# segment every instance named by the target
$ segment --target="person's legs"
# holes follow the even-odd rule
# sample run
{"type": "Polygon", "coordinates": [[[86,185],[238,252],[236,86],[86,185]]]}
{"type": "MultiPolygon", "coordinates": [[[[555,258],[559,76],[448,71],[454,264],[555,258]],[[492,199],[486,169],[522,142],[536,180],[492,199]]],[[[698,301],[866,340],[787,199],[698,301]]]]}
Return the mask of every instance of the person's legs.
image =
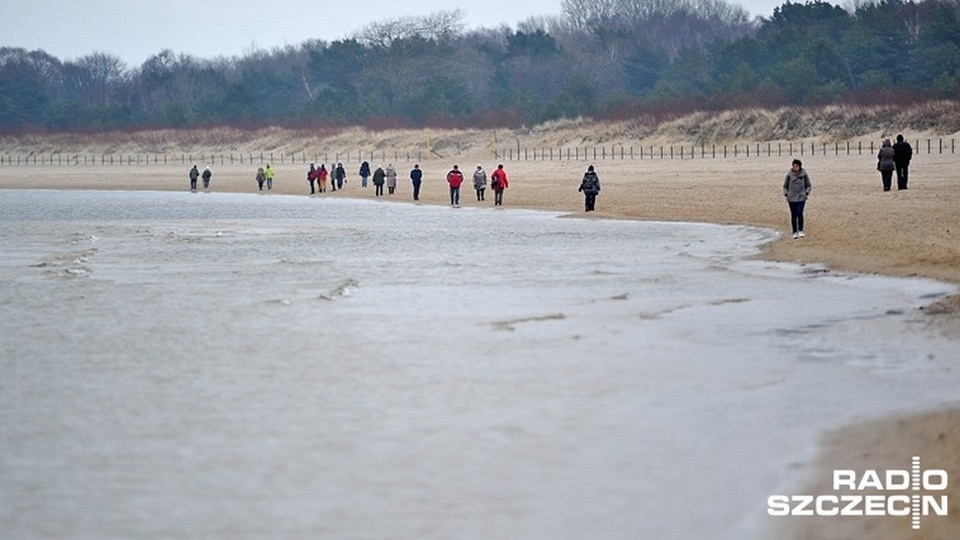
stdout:
{"type": "Polygon", "coordinates": [[[419,200],[420,184],[420,182],[414,182],[413,185],[413,199],[415,200],[419,200]]]}
{"type": "Polygon", "coordinates": [[[799,231],[798,224],[797,203],[793,202],[788,202],[790,213],[791,227],[792,233],[796,236],[799,231]]]}
{"type": "Polygon", "coordinates": [[[898,169],[898,173],[902,173],[902,184],[900,178],[898,178],[898,189],[904,190],[908,189],[908,165],[905,165],[898,169]]]}
{"type": "Polygon", "coordinates": [[[892,175],[893,171],[881,171],[882,181],[883,187],[883,191],[890,191],[891,187],[892,179],[892,175]]]}
{"type": "Polygon", "coordinates": [[[804,236],[804,213],[805,201],[800,201],[795,203],[796,207],[797,219],[797,228],[799,236],[804,236]]]}
{"type": "Polygon", "coordinates": [[[803,214],[805,205],[805,201],[801,201],[797,202],[789,202],[789,206],[791,215],[791,226],[794,238],[800,237],[804,235],[804,219],[803,214]]]}

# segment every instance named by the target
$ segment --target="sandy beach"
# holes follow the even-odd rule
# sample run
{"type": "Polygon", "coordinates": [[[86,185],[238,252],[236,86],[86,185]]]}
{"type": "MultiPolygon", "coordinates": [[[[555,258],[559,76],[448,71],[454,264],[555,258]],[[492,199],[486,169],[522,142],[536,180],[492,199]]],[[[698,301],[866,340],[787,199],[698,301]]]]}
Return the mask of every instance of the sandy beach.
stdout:
{"type": "MultiPolygon", "coordinates": [[[[589,163],[595,165],[604,188],[591,219],[610,218],[743,224],[775,229],[783,234],[761,256],[773,260],[824,266],[830,270],[930,278],[960,285],[960,156],[953,154],[917,154],[910,169],[910,190],[883,192],[874,155],[801,156],[814,186],[806,211],[806,239],[790,239],[788,210],[780,189],[791,157],[761,157],[572,161],[505,161],[510,183],[503,206],[570,212],[571,216],[583,217],[583,198],[577,191],[580,178],[589,163]]],[[[818,461],[800,465],[809,472],[812,489],[835,468],[864,469],[904,468],[912,456],[921,456],[928,466],[946,470],[953,480],[950,488],[951,516],[928,520],[921,531],[909,531],[909,520],[897,520],[898,527],[887,527],[888,520],[837,521],[783,520],[795,538],[952,538],[960,527],[960,430],[960,409],[922,413],[906,410],[903,418],[864,418],[864,423],[824,436],[818,461]]],[[[190,164],[118,166],[0,166],[0,189],[62,189],[187,190],[190,164]]],[[[498,165],[489,154],[476,153],[451,159],[432,159],[419,163],[425,174],[420,204],[450,204],[444,176],[455,162],[468,176],[480,162],[489,173],[498,165]]],[[[960,341],[960,295],[933,303],[914,314],[917,322],[960,341]]],[[[211,191],[256,192],[255,165],[209,163],[213,173],[211,191]]],[[[304,164],[275,164],[276,177],[272,194],[311,195],[304,164]]],[[[373,187],[361,188],[357,162],[346,162],[348,181],[344,190],[314,196],[374,198],[373,187]]],[[[413,205],[408,173],[414,162],[405,160],[394,163],[399,179],[397,193],[383,198],[413,205]]],[[[461,196],[462,206],[494,205],[489,190],[485,201],[478,202],[468,180],[461,196]]]]}

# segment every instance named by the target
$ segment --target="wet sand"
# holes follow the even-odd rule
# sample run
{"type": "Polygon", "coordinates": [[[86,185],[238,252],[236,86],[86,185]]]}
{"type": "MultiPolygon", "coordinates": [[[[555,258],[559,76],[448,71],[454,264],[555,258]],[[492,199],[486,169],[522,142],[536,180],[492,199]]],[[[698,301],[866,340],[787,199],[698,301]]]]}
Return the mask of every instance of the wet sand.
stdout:
{"type": "MultiPolygon", "coordinates": [[[[806,239],[790,239],[788,210],[780,189],[792,157],[761,157],[576,161],[504,162],[511,183],[504,197],[505,206],[565,211],[583,216],[583,197],[576,191],[587,164],[595,164],[603,186],[593,218],[622,218],[754,225],[776,229],[784,234],[766,248],[763,257],[773,260],[825,265],[836,270],[909,277],[927,277],[960,285],[960,154],[920,154],[912,163],[909,190],[883,192],[874,156],[801,156],[814,186],[806,211],[806,239]]],[[[960,430],[960,400],[953,409],[927,412],[905,411],[902,418],[865,418],[863,423],[823,436],[821,453],[815,463],[801,464],[809,473],[811,486],[798,486],[797,494],[823,488],[833,469],[905,469],[912,455],[922,456],[925,466],[949,471],[952,516],[927,519],[921,531],[910,531],[907,518],[835,519],[787,519],[777,535],[804,538],[952,538],[960,526],[960,430]]],[[[164,165],[0,167],[0,188],[187,190],[189,163],[164,165]]],[[[429,160],[420,164],[425,172],[420,204],[450,204],[444,173],[456,162],[468,176],[461,197],[462,206],[494,205],[489,189],[485,201],[478,202],[468,178],[479,162],[491,173],[498,164],[487,156],[461,156],[455,160],[429,160]]],[[[916,314],[917,321],[960,341],[960,295],[932,303],[916,314]]],[[[214,163],[211,191],[256,192],[255,167],[214,163]]],[[[305,176],[307,164],[275,164],[276,178],[273,193],[310,195],[305,176]]],[[[357,163],[345,163],[349,178],[345,190],[315,196],[373,198],[373,186],[361,189],[357,163]]],[[[383,198],[413,203],[407,173],[414,162],[394,162],[399,178],[397,193],[383,198]]]]}

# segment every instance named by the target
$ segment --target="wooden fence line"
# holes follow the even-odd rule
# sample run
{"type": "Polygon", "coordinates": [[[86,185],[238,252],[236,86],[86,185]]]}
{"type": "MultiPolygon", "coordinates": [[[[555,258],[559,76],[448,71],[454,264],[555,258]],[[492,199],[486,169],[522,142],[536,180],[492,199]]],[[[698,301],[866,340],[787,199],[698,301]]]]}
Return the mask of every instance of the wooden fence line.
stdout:
{"type": "MultiPolygon", "coordinates": [[[[842,143],[796,143],[788,142],[723,145],[630,146],[625,145],[561,147],[521,147],[492,150],[496,159],[503,161],[563,161],[661,159],[709,159],[739,157],[783,157],[859,155],[875,156],[879,149],[875,141],[842,143]]],[[[365,161],[379,162],[425,161],[424,152],[368,151],[359,150],[355,152],[325,152],[311,154],[255,153],[183,154],[178,155],[158,154],[77,154],[67,155],[60,153],[18,155],[0,154],[0,166],[64,166],[149,165],[170,164],[235,165],[296,164],[321,163],[334,165],[339,162],[358,163],[365,161]]],[[[913,145],[914,154],[956,154],[955,139],[941,139],[914,140],[913,145]]],[[[454,155],[445,155],[430,148],[426,155],[426,159],[454,159],[454,155]]],[[[463,156],[462,148],[458,145],[456,157],[463,156]]]]}

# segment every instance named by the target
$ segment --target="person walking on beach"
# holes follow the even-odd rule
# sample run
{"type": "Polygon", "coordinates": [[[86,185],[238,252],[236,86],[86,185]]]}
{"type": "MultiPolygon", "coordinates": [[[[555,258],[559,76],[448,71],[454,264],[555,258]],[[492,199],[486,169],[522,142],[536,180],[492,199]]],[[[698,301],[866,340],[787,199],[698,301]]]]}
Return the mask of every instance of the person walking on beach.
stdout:
{"type": "Polygon", "coordinates": [[[503,202],[503,191],[509,186],[507,176],[502,164],[499,164],[497,170],[491,174],[491,186],[494,191],[495,199],[495,206],[501,206],[503,202]]]}
{"type": "Polygon", "coordinates": [[[911,146],[904,138],[902,134],[898,134],[896,138],[897,142],[893,144],[895,168],[898,190],[904,190],[908,189],[907,185],[908,181],[908,170],[913,151],[911,146]]]}
{"type": "Polygon", "coordinates": [[[385,182],[385,178],[386,174],[382,167],[378,166],[376,170],[374,171],[372,179],[375,189],[375,196],[379,197],[383,195],[383,186],[385,182]]]}
{"type": "Polygon", "coordinates": [[[422,171],[416,163],[410,173],[410,178],[412,183],[413,189],[413,198],[415,201],[419,200],[419,197],[422,180],[422,171]]]}
{"type": "Polygon", "coordinates": [[[883,191],[890,191],[891,187],[893,173],[896,167],[894,158],[895,153],[891,145],[890,138],[883,140],[882,146],[878,154],[878,161],[877,170],[880,171],[883,187],[883,191]]]}
{"type": "Polygon", "coordinates": [[[265,170],[261,167],[257,169],[256,180],[258,184],[259,190],[262,191],[266,178],[265,170]]]}
{"type": "Polygon", "coordinates": [[[346,181],[347,176],[344,168],[342,163],[338,162],[336,167],[334,171],[334,191],[339,189],[343,189],[343,185],[346,181]]]}
{"type": "Polygon", "coordinates": [[[328,174],[327,168],[326,170],[325,165],[323,162],[317,172],[318,188],[320,193],[324,193],[326,190],[328,174]]]}
{"type": "Polygon", "coordinates": [[[190,192],[197,192],[197,181],[199,177],[199,172],[197,168],[197,165],[193,165],[193,166],[189,172],[190,188],[190,192]]]}
{"type": "Polygon", "coordinates": [[[212,174],[209,167],[205,167],[205,169],[201,176],[203,188],[205,191],[208,190],[212,174]]]}
{"type": "Polygon", "coordinates": [[[388,165],[385,171],[386,179],[386,186],[388,190],[388,194],[394,195],[397,184],[397,173],[392,164],[388,164],[388,165]]]}
{"type": "Polygon", "coordinates": [[[485,191],[487,183],[487,174],[479,163],[476,170],[473,175],[473,183],[475,188],[478,202],[485,200],[485,191]]]}
{"type": "Polygon", "coordinates": [[[582,179],[581,184],[578,190],[584,194],[585,200],[585,212],[594,211],[596,198],[601,189],[600,181],[593,165],[590,165],[587,170],[582,179]]]}
{"type": "Polygon", "coordinates": [[[274,171],[268,163],[266,166],[265,173],[267,188],[268,190],[272,190],[273,184],[274,175],[274,171]]]}
{"type": "Polygon", "coordinates": [[[307,173],[307,180],[309,184],[310,190],[311,195],[315,193],[315,185],[317,177],[317,170],[314,163],[311,163],[309,169],[307,173]]]}
{"type": "Polygon", "coordinates": [[[450,194],[451,206],[458,207],[460,206],[460,188],[464,179],[462,172],[458,170],[458,165],[454,165],[451,171],[448,172],[447,179],[450,189],[450,194]]]}
{"type": "Polygon", "coordinates": [[[802,162],[798,159],[794,159],[792,162],[791,170],[787,172],[783,185],[783,193],[788,203],[791,216],[791,225],[794,239],[805,237],[804,228],[804,217],[803,215],[805,203],[810,193],[812,186],[810,179],[806,171],[802,167],[802,162]]]}
{"type": "Polygon", "coordinates": [[[361,187],[366,188],[368,184],[368,179],[371,174],[369,162],[365,161],[360,165],[359,171],[359,175],[361,178],[361,187]]]}

